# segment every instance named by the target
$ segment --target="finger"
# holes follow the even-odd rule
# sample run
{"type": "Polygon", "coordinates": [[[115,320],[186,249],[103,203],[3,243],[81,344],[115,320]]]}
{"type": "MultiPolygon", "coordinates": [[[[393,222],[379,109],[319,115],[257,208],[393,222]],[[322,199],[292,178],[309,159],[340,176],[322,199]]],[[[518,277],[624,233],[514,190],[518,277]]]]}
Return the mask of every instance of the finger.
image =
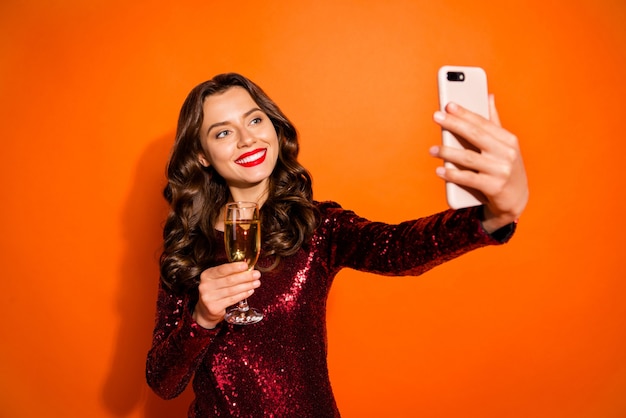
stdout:
{"type": "Polygon", "coordinates": [[[450,107],[445,109],[451,114],[459,117],[467,123],[473,124],[477,124],[480,128],[479,132],[483,132],[493,137],[491,138],[487,136],[485,139],[489,140],[489,143],[496,147],[500,144],[504,144],[511,147],[519,148],[517,137],[507,130],[502,127],[498,111],[495,104],[495,95],[489,94],[489,120],[466,109],[459,105],[452,103],[450,107]]]}
{"type": "Polygon", "coordinates": [[[434,121],[440,125],[442,129],[449,131],[454,135],[462,138],[479,149],[484,149],[489,142],[481,138],[487,137],[487,132],[484,127],[488,121],[479,115],[473,113],[453,103],[449,103],[446,108],[446,112],[440,111],[436,111],[433,116],[434,121]]]}
{"type": "MultiPolygon", "coordinates": [[[[476,152],[471,150],[459,149],[452,147],[432,147],[431,154],[436,157],[443,159],[446,166],[462,170],[470,170],[482,175],[486,178],[493,178],[508,181],[512,174],[521,163],[521,158],[518,150],[502,145],[498,153],[476,152]]],[[[488,193],[486,189],[482,191],[488,193]]]]}
{"type": "Polygon", "coordinates": [[[230,276],[226,278],[224,286],[218,289],[222,293],[227,296],[248,291],[256,288],[260,286],[260,282],[259,278],[260,274],[241,274],[243,275],[230,276]]]}
{"type": "Polygon", "coordinates": [[[252,282],[220,289],[214,291],[210,293],[203,294],[201,298],[206,306],[219,306],[219,309],[223,309],[253,294],[256,288],[260,287],[260,281],[257,280],[252,282]]]}
{"type": "Polygon", "coordinates": [[[492,176],[488,176],[468,170],[461,170],[448,166],[446,167],[438,167],[436,170],[437,175],[446,181],[452,183],[479,191],[480,193],[477,197],[485,204],[489,203],[489,196],[493,195],[493,190],[499,186],[495,181],[498,180],[492,176]]]}
{"type": "Polygon", "coordinates": [[[224,299],[223,298],[224,305],[225,303],[224,309],[230,306],[232,306],[251,296],[254,292],[254,288],[246,291],[234,294],[224,299]]]}
{"type": "Polygon", "coordinates": [[[449,182],[476,189],[489,196],[501,188],[508,180],[511,176],[512,164],[505,159],[495,159],[491,156],[468,150],[464,150],[448,147],[433,146],[430,150],[432,156],[444,159],[445,162],[444,167],[437,167],[436,174],[440,177],[449,182]]]}
{"type": "Polygon", "coordinates": [[[223,276],[212,276],[208,277],[200,283],[200,291],[214,291],[227,289],[238,286],[247,285],[259,279],[261,275],[258,270],[252,270],[250,271],[246,270],[242,272],[237,272],[223,276]]]}
{"type": "Polygon", "coordinates": [[[486,119],[480,115],[470,111],[455,103],[451,103],[446,106],[446,112],[437,111],[434,115],[434,120],[443,128],[466,140],[481,150],[488,151],[496,150],[503,143],[509,146],[516,146],[517,142],[514,136],[494,122],[486,119]]]}
{"type": "Polygon", "coordinates": [[[248,264],[244,261],[237,261],[239,262],[226,263],[215,267],[215,273],[219,276],[226,276],[237,273],[243,272],[248,270],[248,264]]]}
{"type": "Polygon", "coordinates": [[[452,147],[438,146],[432,146],[429,153],[434,157],[443,159],[446,164],[449,168],[451,163],[453,168],[460,170],[469,170],[474,172],[490,174],[497,170],[496,163],[490,155],[484,153],[480,153],[472,150],[452,147]]]}
{"type": "Polygon", "coordinates": [[[209,280],[213,280],[229,276],[238,273],[244,272],[248,270],[247,263],[243,262],[235,262],[233,263],[227,263],[212,267],[205,270],[201,273],[200,278],[201,282],[209,280]]]}
{"type": "Polygon", "coordinates": [[[201,285],[199,289],[200,297],[207,310],[213,314],[217,314],[229,306],[253,294],[255,289],[261,285],[260,280],[254,278],[254,280],[228,286],[213,288],[207,284],[208,285],[201,285]]]}

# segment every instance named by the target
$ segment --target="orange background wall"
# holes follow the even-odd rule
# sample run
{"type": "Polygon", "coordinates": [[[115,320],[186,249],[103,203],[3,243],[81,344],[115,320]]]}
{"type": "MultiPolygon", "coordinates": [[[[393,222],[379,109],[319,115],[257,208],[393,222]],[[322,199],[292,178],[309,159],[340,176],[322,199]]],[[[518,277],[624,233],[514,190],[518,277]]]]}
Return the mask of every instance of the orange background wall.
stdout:
{"type": "Polygon", "coordinates": [[[144,382],[144,358],[150,344],[156,291],[160,228],[166,209],[160,195],[164,169],[180,105],[191,87],[219,72],[238,70],[259,83],[281,106],[302,133],[302,161],[313,173],[317,199],[333,199],[371,219],[395,222],[445,209],[443,185],[433,172],[439,163],[428,156],[428,146],[439,142],[439,130],[430,117],[437,106],[436,69],[443,64],[481,65],[487,70],[504,124],[519,136],[531,183],[531,202],[510,245],[476,251],[417,278],[384,278],[345,270],[338,277],[329,301],[329,355],[331,378],[344,417],[626,417],[626,323],[624,243],[624,97],[626,93],[626,6],[623,1],[268,1],[3,1],[0,7],[1,266],[0,317],[0,417],[184,417],[190,394],[166,403],[151,393],[144,382]]]}

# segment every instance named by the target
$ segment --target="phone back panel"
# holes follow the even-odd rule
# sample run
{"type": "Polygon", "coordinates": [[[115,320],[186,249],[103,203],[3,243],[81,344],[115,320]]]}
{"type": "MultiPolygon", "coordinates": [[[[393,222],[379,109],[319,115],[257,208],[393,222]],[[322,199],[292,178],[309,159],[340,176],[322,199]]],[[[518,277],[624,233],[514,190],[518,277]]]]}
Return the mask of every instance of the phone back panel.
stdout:
{"type": "MultiPolygon", "coordinates": [[[[480,67],[454,66],[442,66],[438,72],[439,101],[441,110],[445,112],[445,107],[449,102],[454,102],[484,117],[489,118],[488,92],[486,72],[480,67]]],[[[449,206],[454,209],[479,205],[486,201],[484,196],[476,190],[460,186],[446,181],[446,196],[449,206]]],[[[444,129],[442,133],[442,141],[445,146],[477,150],[474,146],[444,129]]],[[[445,162],[443,166],[454,168],[464,169],[449,162],[445,162]]]]}

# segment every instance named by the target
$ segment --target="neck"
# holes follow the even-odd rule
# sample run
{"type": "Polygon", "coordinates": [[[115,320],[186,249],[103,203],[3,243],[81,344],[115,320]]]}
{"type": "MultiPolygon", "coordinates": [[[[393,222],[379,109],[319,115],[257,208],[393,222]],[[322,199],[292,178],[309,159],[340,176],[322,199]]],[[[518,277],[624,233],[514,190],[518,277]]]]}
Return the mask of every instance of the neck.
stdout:
{"type": "Polygon", "coordinates": [[[231,195],[233,201],[242,201],[253,202],[257,203],[261,208],[267,199],[269,191],[269,185],[267,181],[260,184],[245,188],[230,187],[230,191],[231,195]]]}

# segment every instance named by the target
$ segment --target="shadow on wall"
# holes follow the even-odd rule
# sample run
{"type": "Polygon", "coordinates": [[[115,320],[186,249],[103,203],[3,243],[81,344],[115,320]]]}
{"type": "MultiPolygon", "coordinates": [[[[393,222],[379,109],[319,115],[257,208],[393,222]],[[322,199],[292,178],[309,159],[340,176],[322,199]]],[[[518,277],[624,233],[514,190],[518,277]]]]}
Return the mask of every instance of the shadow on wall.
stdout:
{"type": "Polygon", "coordinates": [[[175,400],[166,401],[157,397],[148,387],[145,378],[145,362],[147,352],[150,348],[156,303],[158,280],[158,260],[162,238],[162,227],[167,211],[167,205],[162,196],[162,191],[165,184],[165,167],[174,138],[173,133],[151,143],[138,161],[134,182],[127,200],[122,222],[127,246],[120,271],[117,301],[120,322],[112,364],[102,391],[102,401],[107,411],[116,417],[125,417],[143,405],[146,417],[155,418],[163,418],[175,416],[185,416],[192,398],[191,388],[175,400]]]}

